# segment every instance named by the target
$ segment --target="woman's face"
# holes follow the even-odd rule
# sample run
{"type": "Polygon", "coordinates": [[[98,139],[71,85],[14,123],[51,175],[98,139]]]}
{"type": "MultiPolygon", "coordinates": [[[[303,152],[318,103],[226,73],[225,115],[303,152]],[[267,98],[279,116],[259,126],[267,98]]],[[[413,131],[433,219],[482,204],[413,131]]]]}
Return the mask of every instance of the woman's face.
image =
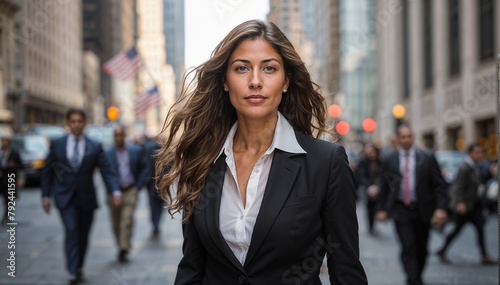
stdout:
{"type": "Polygon", "coordinates": [[[272,47],[267,41],[259,38],[256,39],[243,41],[233,52],[229,59],[228,68],[224,85],[225,90],[229,92],[229,97],[232,104],[235,108],[239,119],[267,119],[276,116],[277,110],[282,98],[282,92],[288,88],[288,80],[285,74],[284,66],[282,58],[272,47]]]}

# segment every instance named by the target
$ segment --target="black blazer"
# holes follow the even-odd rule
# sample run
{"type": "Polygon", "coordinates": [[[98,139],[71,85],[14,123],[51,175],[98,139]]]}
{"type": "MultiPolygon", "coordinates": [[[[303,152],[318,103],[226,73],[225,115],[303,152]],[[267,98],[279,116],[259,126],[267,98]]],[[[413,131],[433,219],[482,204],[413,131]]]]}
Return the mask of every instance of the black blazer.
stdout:
{"type": "Polygon", "coordinates": [[[353,176],[343,147],[327,142],[314,139],[304,134],[296,132],[297,141],[308,154],[291,154],[276,149],[260,211],[257,218],[244,266],[239,262],[225,241],[220,231],[219,220],[220,201],[226,165],[224,154],[217,160],[207,178],[205,186],[189,223],[183,225],[184,242],[183,247],[184,255],[178,267],[175,284],[204,284],[208,285],[245,284],[263,285],[268,284],[321,284],[319,274],[323,259],[326,251],[328,258],[328,270],[332,284],[367,284],[365,272],[359,260],[358,233],[353,176]]]}
{"type": "MultiPolygon", "coordinates": [[[[431,218],[436,208],[446,210],[447,206],[446,185],[441,173],[439,166],[433,154],[416,148],[415,155],[416,162],[415,177],[415,185],[417,210],[421,221],[425,221],[430,223],[431,218]]],[[[383,161],[381,166],[380,193],[377,206],[377,210],[385,210],[395,219],[399,218],[393,214],[394,207],[399,197],[401,189],[402,175],[400,171],[399,154],[397,150],[388,154],[383,161]]]]}
{"type": "Polygon", "coordinates": [[[481,183],[481,178],[480,173],[476,173],[476,169],[464,161],[460,166],[453,182],[449,190],[450,204],[451,211],[455,211],[457,204],[462,202],[466,204],[467,208],[467,212],[471,212],[476,205],[477,200],[477,190],[481,183]]]}
{"type": "Polygon", "coordinates": [[[46,197],[50,197],[53,191],[56,207],[61,210],[67,207],[75,196],[77,197],[76,202],[79,207],[87,211],[94,210],[98,207],[96,190],[93,181],[94,168],[98,167],[101,173],[108,192],[119,191],[119,185],[118,178],[102,148],[102,144],[85,136],[85,152],[81,163],[77,171],[73,170],[67,158],[66,151],[68,137],[67,135],[52,141],[49,154],[45,161],[45,165],[42,171],[41,186],[42,198],[46,197]]]}

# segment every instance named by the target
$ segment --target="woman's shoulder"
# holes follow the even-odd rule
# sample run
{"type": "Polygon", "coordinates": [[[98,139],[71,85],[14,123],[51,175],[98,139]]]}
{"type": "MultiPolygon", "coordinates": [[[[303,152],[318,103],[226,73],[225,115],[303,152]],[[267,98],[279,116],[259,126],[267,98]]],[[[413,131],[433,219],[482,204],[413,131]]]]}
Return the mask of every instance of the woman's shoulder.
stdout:
{"type": "Polygon", "coordinates": [[[318,152],[323,155],[329,154],[333,152],[342,150],[345,152],[344,148],[339,144],[321,139],[318,139],[297,131],[294,131],[298,142],[304,149],[308,153],[312,152],[314,153],[318,152]]]}

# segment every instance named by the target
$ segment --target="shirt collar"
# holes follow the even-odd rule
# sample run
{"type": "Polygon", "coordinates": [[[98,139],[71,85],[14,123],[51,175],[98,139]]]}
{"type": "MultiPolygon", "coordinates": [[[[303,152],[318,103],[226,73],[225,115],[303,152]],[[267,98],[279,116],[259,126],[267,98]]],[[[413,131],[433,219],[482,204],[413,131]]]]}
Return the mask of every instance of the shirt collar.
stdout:
{"type": "Polygon", "coordinates": [[[398,151],[401,156],[403,156],[406,154],[404,153],[408,151],[410,157],[414,155],[415,151],[415,149],[416,148],[412,147],[408,150],[405,150],[400,147],[399,146],[398,151]]]}
{"type": "MultiPolygon", "coordinates": [[[[282,114],[278,111],[278,118],[272,142],[269,148],[264,154],[269,154],[273,152],[276,148],[281,150],[285,152],[298,154],[299,153],[307,153],[299,144],[296,138],[294,129],[282,114]]],[[[227,157],[232,153],[233,143],[234,136],[238,127],[238,122],[235,122],[228,134],[226,138],[225,142],[214,162],[219,158],[222,153],[225,153],[227,157]]]]}
{"type": "Polygon", "coordinates": [[[69,139],[75,142],[76,142],[77,138],[80,141],[82,141],[83,135],[81,135],[78,137],[73,134],[74,133],[69,133],[68,136],[69,139]]]}

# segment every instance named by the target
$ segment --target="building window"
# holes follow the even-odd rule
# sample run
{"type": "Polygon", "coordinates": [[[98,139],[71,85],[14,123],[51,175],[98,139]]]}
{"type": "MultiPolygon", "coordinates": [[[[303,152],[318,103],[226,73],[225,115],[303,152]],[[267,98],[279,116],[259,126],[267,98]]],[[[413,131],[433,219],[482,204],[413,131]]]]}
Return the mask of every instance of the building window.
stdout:
{"type": "Polygon", "coordinates": [[[460,22],[459,13],[460,9],[459,4],[459,0],[448,0],[449,8],[449,44],[449,73],[451,77],[460,73],[461,63],[460,58],[460,22]]]}
{"type": "Polygon", "coordinates": [[[408,67],[409,57],[409,35],[408,14],[408,6],[407,1],[402,1],[402,40],[402,51],[403,85],[403,98],[406,99],[410,97],[409,80],[409,71],[408,67]]]}
{"type": "Polygon", "coordinates": [[[477,3],[479,3],[479,34],[480,38],[479,40],[480,48],[479,46],[480,56],[480,60],[488,59],[494,57],[494,38],[494,0],[481,0],[477,3]]]}
{"type": "Polygon", "coordinates": [[[423,0],[423,26],[424,24],[423,33],[423,41],[424,63],[424,87],[428,88],[432,87],[433,83],[433,75],[432,52],[432,8],[431,10],[432,0],[423,0]]]}

